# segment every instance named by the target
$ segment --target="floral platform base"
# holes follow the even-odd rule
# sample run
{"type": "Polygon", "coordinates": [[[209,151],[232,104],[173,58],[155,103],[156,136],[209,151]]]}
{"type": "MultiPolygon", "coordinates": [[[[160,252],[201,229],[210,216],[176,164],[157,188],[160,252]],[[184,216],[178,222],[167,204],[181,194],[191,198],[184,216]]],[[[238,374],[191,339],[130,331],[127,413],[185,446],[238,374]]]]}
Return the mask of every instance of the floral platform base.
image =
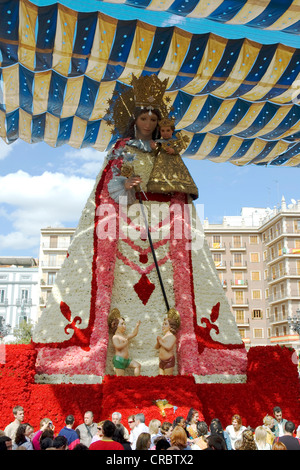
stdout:
{"type": "Polygon", "coordinates": [[[7,424],[13,420],[12,410],[15,405],[23,405],[25,412],[25,420],[38,429],[40,420],[44,417],[51,417],[57,431],[64,426],[64,419],[70,413],[74,415],[77,424],[82,423],[84,411],[90,410],[94,411],[95,420],[110,419],[113,411],[122,412],[124,423],[129,415],[139,412],[144,412],[147,422],[155,418],[161,421],[172,421],[178,416],[186,416],[191,406],[199,411],[200,418],[209,423],[212,418],[218,417],[224,426],[230,423],[232,414],[239,413],[245,425],[255,427],[261,423],[264,416],[271,413],[275,405],[281,406],[285,418],[294,421],[296,425],[300,425],[300,392],[296,353],[288,348],[277,346],[251,348],[248,354],[247,382],[243,383],[229,384],[223,383],[199,384],[192,375],[164,377],[125,377],[105,376],[101,384],[39,384],[35,382],[36,349],[31,345],[8,345],[1,356],[0,371],[0,391],[2,399],[0,406],[0,429],[4,429],[7,424]]]}

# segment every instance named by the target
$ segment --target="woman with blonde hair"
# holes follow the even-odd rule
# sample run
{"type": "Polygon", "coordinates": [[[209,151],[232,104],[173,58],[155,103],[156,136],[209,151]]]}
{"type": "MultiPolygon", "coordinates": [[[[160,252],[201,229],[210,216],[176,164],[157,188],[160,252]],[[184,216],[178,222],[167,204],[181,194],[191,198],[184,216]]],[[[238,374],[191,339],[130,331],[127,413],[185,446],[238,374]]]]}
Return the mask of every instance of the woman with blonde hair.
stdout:
{"type": "Polygon", "coordinates": [[[274,424],[274,419],[272,416],[268,415],[266,415],[263,420],[263,426],[267,433],[267,443],[272,447],[275,437],[275,436],[271,429],[273,428],[274,424]]]}
{"type": "Polygon", "coordinates": [[[173,430],[170,438],[171,446],[174,447],[178,448],[180,450],[191,450],[191,448],[187,441],[187,435],[184,429],[180,426],[176,426],[173,430]]]}
{"type": "Polygon", "coordinates": [[[157,419],[152,419],[149,424],[148,429],[149,427],[149,432],[151,436],[151,446],[155,445],[154,444],[155,439],[161,435],[160,428],[161,430],[161,422],[157,419]]]}
{"type": "Polygon", "coordinates": [[[258,426],[255,430],[255,440],[258,450],[271,450],[271,446],[267,441],[267,437],[268,437],[266,429],[262,426],[258,426]]]}

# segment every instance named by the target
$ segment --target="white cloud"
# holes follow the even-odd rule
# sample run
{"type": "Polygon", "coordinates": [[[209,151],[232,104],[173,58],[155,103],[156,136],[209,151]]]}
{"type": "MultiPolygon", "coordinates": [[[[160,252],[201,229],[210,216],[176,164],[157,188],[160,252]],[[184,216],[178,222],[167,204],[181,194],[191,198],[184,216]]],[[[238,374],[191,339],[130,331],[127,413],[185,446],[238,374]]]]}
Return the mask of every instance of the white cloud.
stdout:
{"type": "Polygon", "coordinates": [[[104,159],[106,155],[106,152],[100,152],[90,147],[89,148],[70,150],[64,153],[64,159],[66,163],[61,170],[73,174],[81,175],[89,178],[94,177],[98,174],[102,166],[104,159]]]}
{"type": "Polygon", "coordinates": [[[6,158],[16,147],[17,144],[18,146],[18,141],[17,141],[12,144],[6,144],[2,138],[0,138],[0,160],[2,160],[6,158]]]}
{"type": "Polygon", "coordinates": [[[37,177],[20,170],[18,172],[9,174],[0,178],[0,204],[5,204],[5,208],[1,208],[0,215],[10,222],[12,232],[7,235],[0,235],[0,247],[5,248],[20,250],[27,248],[37,247],[39,243],[40,229],[49,226],[76,226],[82,211],[94,184],[94,179],[85,178],[74,175],[69,176],[61,173],[45,172],[37,177]]]}

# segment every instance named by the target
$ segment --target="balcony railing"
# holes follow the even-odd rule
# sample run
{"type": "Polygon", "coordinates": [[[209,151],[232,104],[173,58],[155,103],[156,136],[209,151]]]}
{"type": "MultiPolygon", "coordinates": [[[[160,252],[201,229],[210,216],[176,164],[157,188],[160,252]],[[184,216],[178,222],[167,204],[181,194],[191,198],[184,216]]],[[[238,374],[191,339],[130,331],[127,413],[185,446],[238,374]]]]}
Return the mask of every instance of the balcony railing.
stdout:
{"type": "Polygon", "coordinates": [[[230,249],[231,251],[236,250],[244,250],[242,251],[246,250],[246,243],[230,243],[230,249]]]}
{"type": "Polygon", "coordinates": [[[280,323],[289,321],[287,319],[288,316],[287,313],[284,313],[280,312],[276,314],[272,314],[270,317],[270,323],[280,323]]]}
{"type": "Polygon", "coordinates": [[[249,300],[247,299],[231,299],[231,305],[237,307],[241,307],[243,306],[248,307],[249,305],[249,300]]]}
{"type": "Polygon", "coordinates": [[[243,269],[247,268],[247,261],[239,261],[241,262],[235,261],[230,261],[230,267],[233,268],[243,269]]]}
{"type": "Polygon", "coordinates": [[[234,287],[248,287],[248,280],[231,280],[231,286],[234,287]]]}

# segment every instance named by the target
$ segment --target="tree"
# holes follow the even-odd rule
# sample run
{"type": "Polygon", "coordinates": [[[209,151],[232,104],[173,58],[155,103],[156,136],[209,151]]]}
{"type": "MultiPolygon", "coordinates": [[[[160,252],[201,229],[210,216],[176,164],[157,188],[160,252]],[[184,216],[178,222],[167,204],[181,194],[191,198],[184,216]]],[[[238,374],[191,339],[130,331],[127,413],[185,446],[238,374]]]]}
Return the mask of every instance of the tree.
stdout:
{"type": "Polygon", "coordinates": [[[27,321],[23,320],[24,321],[20,322],[19,327],[14,328],[13,333],[16,339],[14,342],[16,344],[28,344],[31,342],[32,334],[33,324],[31,320],[27,321]]]}

